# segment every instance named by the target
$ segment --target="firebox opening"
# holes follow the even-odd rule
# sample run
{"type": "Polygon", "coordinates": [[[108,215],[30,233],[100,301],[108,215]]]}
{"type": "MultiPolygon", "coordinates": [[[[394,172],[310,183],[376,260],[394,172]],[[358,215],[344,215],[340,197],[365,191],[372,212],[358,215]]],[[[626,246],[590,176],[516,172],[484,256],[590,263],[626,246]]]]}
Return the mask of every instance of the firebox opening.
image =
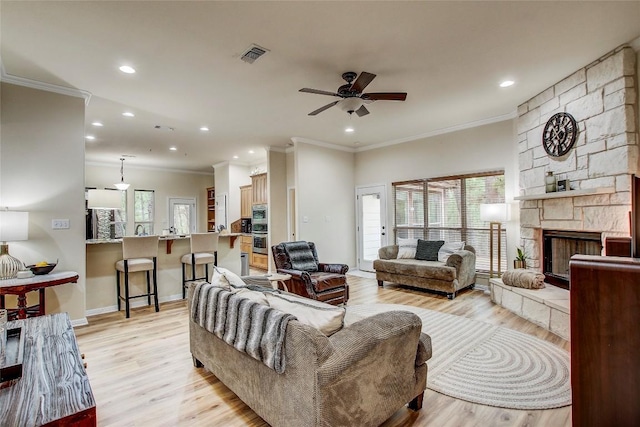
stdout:
{"type": "Polygon", "coordinates": [[[545,275],[545,281],[565,289],[569,289],[569,263],[571,256],[576,254],[591,255],[601,255],[602,250],[601,233],[593,232],[562,231],[550,230],[543,230],[543,272],[545,275]]]}

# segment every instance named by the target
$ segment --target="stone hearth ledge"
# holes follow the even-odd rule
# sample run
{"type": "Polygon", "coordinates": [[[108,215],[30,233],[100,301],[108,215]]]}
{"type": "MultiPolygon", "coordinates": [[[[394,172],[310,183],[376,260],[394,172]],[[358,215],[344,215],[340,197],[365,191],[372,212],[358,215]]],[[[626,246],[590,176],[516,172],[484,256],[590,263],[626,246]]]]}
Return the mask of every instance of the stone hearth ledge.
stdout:
{"type": "Polygon", "coordinates": [[[490,283],[491,300],[495,303],[524,318],[554,333],[564,339],[570,340],[569,291],[549,284],[544,289],[526,289],[508,286],[503,283],[501,279],[491,278],[490,283]]]}

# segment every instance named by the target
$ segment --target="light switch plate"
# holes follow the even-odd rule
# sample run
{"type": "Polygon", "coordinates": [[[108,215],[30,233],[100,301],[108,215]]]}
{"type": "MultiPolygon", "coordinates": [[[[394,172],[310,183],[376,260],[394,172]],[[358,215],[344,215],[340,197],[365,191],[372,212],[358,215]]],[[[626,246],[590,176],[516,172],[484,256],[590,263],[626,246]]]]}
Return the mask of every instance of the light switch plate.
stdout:
{"type": "Polygon", "coordinates": [[[52,229],[69,229],[70,227],[70,220],[68,219],[52,219],[52,229]]]}

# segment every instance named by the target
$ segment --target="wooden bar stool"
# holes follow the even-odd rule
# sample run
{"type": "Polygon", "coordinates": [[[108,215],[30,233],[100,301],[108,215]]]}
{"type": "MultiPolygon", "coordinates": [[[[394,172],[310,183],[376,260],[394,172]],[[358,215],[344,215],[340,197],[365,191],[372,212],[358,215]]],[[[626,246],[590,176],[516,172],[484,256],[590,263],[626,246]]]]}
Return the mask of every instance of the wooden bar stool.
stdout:
{"type": "Polygon", "coordinates": [[[158,236],[142,236],[140,237],[124,237],[122,242],[123,260],[118,261],[115,265],[117,278],[117,298],[118,312],[121,308],[121,300],[125,300],[126,318],[130,318],[130,300],[135,298],[146,297],[150,306],[151,304],[151,297],[154,296],[155,306],[155,312],[159,311],[157,288],[157,274],[158,236]],[[129,289],[129,274],[136,272],[146,272],[147,293],[136,295],[131,296],[129,289]],[[120,274],[124,272],[124,298],[121,294],[120,274]],[[150,271],[153,275],[153,290],[152,290],[150,278],[150,271]]]}
{"type": "Polygon", "coordinates": [[[182,294],[184,299],[186,295],[186,287],[188,282],[199,280],[209,280],[209,264],[217,265],[217,255],[218,239],[219,233],[215,232],[207,233],[194,233],[190,235],[190,247],[191,253],[183,255],[181,259],[182,267],[182,279],[183,285],[182,294]],[[204,265],[205,271],[204,277],[196,277],[197,265],[204,265]],[[186,265],[191,265],[191,279],[187,279],[186,274],[186,265]]]}

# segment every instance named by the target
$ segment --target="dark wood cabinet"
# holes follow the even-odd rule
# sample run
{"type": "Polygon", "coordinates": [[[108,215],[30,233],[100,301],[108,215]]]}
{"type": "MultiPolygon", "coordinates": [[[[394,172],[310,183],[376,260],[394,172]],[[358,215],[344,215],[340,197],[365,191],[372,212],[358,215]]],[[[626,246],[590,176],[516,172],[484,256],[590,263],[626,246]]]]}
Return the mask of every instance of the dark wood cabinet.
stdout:
{"type": "Polygon", "coordinates": [[[570,301],[572,408],[572,422],[574,426],[640,426],[640,330],[638,326],[640,322],[640,258],[631,258],[576,255],[571,258],[570,267],[571,286],[570,301]]]}

